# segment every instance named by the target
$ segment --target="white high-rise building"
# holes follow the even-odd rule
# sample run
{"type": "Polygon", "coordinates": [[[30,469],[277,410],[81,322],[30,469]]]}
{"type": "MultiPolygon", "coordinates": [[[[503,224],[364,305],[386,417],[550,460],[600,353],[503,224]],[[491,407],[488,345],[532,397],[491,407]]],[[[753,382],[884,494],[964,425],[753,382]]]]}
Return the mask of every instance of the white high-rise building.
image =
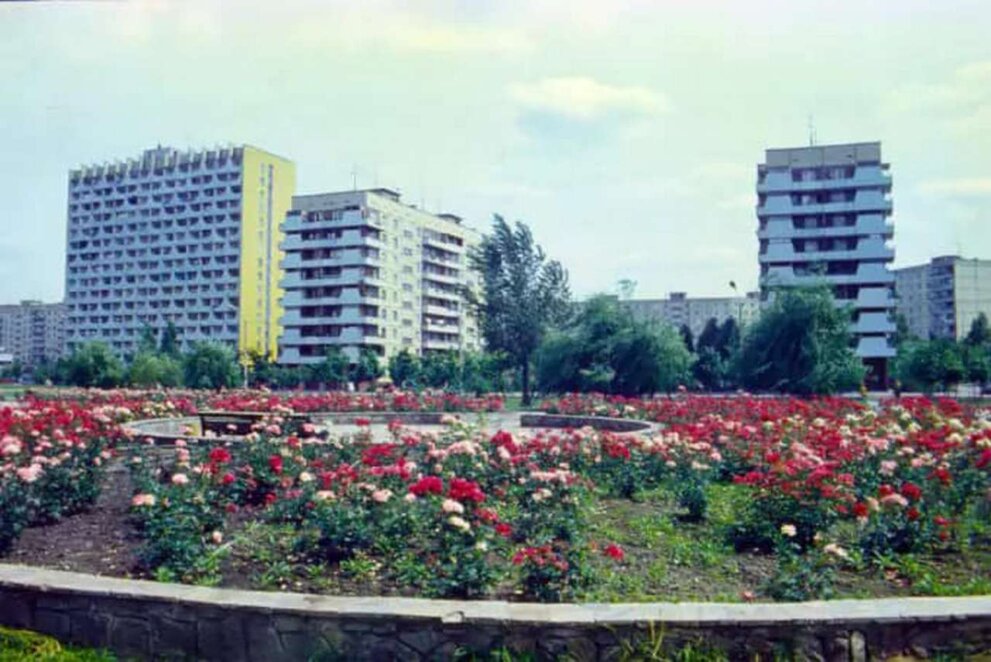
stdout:
{"type": "Polygon", "coordinates": [[[477,232],[463,225],[460,218],[449,214],[436,215],[401,202],[399,193],[383,188],[296,196],[284,223],[282,301],[284,331],[280,341],[280,363],[292,365],[321,362],[331,347],[338,347],[354,362],[364,347],[386,359],[405,349],[418,356],[426,352],[472,350],[480,348],[477,323],[467,312],[462,288],[479,288],[479,277],[468,267],[467,251],[481,240],[477,232]]]}
{"type": "Polygon", "coordinates": [[[107,164],[87,166],[69,172],[66,269],[67,349],[88,341],[103,341],[118,355],[132,355],[146,325],[160,334],[172,322],[183,345],[200,340],[220,341],[242,351],[276,355],[279,311],[278,266],[279,225],[289,207],[296,182],[293,162],[248,145],[196,151],[181,151],[164,147],[146,150],[140,157],[107,164]]]}
{"type": "Polygon", "coordinates": [[[880,142],[872,142],[784,149],[767,149],[765,162],[758,165],[757,205],[761,292],[765,298],[775,288],[825,283],[831,286],[839,304],[852,306],[854,317],[851,329],[857,339],[856,352],[870,369],[869,380],[883,384],[887,377],[887,360],[896,353],[889,340],[895,329],[893,288],[895,275],[888,267],[894,259],[891,192],[892,182],[888,164],[882,162],[880,142]]]}

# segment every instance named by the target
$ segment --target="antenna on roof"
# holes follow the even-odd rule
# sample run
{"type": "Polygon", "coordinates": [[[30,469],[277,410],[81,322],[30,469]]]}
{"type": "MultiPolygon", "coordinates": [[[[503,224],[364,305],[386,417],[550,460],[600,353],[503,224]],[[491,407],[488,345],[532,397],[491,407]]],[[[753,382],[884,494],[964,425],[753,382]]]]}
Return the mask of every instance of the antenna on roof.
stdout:
{"type": "Polygon", "coordinates": [[[808,124],[809,146],[811,147],[815,146],[817,142],[817,138],[815,126],[814,121],[814,117],[811,113],[808,117],[808,124]]]}
{"type": "Polygon", "coordinates": [[[357,167],[354,163],[351,170],[352,186],[352,190],[355,191],[357,190],[357,167]]]}

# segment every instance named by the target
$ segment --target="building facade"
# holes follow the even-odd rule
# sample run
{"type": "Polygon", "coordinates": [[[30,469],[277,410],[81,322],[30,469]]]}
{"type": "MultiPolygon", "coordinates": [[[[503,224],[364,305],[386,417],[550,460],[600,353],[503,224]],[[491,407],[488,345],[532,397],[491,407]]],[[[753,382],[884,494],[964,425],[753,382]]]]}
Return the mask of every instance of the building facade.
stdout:
{"type": "Polygon", "coordinates": [[[15,305],[0,305],[0,353],[11,355],[11,360],[25,365],[34,366],[60,358],[65,339],[65,323],[66,319],[65,306],[60,303],[47,304],[32,300],[25,300],[15,305]]]}
{"type": "Polygon", "coordinates": [[[880,142],[873,142],[786,149],[767,149],[765,162],[758,165],[757,206],[761,297],[766,299],[776,288],[822,284],[830,285],[839,304],[851,306],[854,318],[851,329],[856,339],[856,351],[869,369],[869,380],[881,384],[887,379],[887,360],[896,354],[890,340],[895,328],[894,273],[888,268],[894,258],[891,194],[892,182],[888,165],[882,161],[880,142]]]}
{"type": "Polygon", "coordinates": [[[967,259],[957,256],[943,256],[934,258],[930,263],[895,270],[897,312],[905,318],[910,333],[922,339],[936,338],[961,339],[967,335],[974,320],[982,313],[991,319],[991,260],[967,259]]]}
{"type": "Polygon", "coordinates": [[[734,318],[739,326],[745,326],[756,320],[760,311],[760,300],[757,292],[749,292],[745,296],[729,297],[689,297],[683,292],[672,292],[667,299],[638,299],[624,300],[619,303],[632,313],[635,318],[642,321],[656,321],[668,323],[676,328],[686,326],[691,330],[693,337],[698,338],[708,321],[714,318],[720,323],[730,318],[734,318]]]}
{"type": "Polygon", "coordinates": [[[418,355],[433,351],[477,350],[480,344],[477,323],[467,311],[462,288],[479,288],[479,277],[468,267],[467,252],[481,240],[477,232],[463,225],[460,218],[449,214],[432,214],[402,202],[397,191],[376,189],[296,196],[282,228],[286,236],[282,246],[284,330],[280,343],[279,362],[291,365],[321,362],[330,348],[340,347],[353,362],[363,348],[370,348],[385,360],[404,349],[418,355]]]}
{"type": "Polygon", "coordinates": [[[110,164],[87,166],[69,172],[66,274],[67,348],[89,341],[104,341],[117,355],[132,355],[145,325],[159,333],[172,321],[184,346],[199,340],[219,341],[241,350],[276,356],[279,310],[278,268],[281,221],[290,206],[295,187],[295,167],[292,162],[249,145],[183,152],[164,147],[146,150],[140,157],[110,164]]]}

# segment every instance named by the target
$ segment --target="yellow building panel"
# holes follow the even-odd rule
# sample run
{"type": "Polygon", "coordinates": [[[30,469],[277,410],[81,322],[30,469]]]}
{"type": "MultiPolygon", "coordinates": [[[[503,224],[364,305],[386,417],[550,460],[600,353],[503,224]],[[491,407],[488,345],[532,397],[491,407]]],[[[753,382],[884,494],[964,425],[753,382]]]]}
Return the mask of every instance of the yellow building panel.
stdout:
{"type": "Polygon", "coordinates": [[[279,288],[281,255],[279,248],[283,237],[280,226],[292,204],[292,197],[295,190],[295,165],[291,161],[250,146],[244,146],[242,172],[241,235],[238,351],[242,354],[253,353],[266,355],[272,360],[276,359],[279,328],[281,290],[279,288]]]}

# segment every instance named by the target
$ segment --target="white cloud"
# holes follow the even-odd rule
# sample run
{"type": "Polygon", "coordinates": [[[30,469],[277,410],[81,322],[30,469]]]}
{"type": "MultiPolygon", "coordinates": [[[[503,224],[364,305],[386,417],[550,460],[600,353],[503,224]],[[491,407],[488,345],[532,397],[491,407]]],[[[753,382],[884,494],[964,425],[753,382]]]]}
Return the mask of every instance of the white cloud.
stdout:
{"type": "Polygon", "coordinates": [[[983,178],[965,178],[933,180],[922,182],[920,186],[920,191],[927,194],[949,196],[975,196],[991,195],[991,177],[983,178]]]}
{"type": "Polygon", "coordinates": [[[511,97],[528,110],[562,116],[573,120],[590,121],[614,114],[655,115],[669,111],[669,105],[662,94],[642,86],[616,86],[603,83],[589,77],[552,77],[529,83],[517,83],[510,86],[509,90],[511,97]]]}

